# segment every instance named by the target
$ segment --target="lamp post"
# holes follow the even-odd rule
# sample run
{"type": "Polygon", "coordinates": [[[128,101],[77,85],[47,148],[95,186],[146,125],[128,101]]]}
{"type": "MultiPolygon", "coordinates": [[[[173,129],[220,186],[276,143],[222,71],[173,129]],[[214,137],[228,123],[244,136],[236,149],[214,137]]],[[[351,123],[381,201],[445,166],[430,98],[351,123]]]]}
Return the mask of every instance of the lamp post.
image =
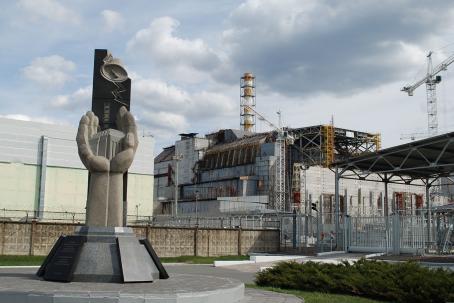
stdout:
{"type": "Polygon", "coordinates": [[[178,174],[179,160],[180,162],[183,158],[183,156],[182,154],[178,155],[177,154],[171,158],[175,161],[175,166],[174,193],[174,216],[178,216],[178,174]]]}
{"type": "Polygon", "coordinates": [[[136,210],[136,221],[138,221],[139,213],[139,208],[140,204],[136,204],[135,206],[136,210]]]}
{"type": "Polygon", "coordinates": [[[198,206],[199,192],[197,189],[195,192],[195,209],[196,215],[197,225],[198,223],[198,206]]]}

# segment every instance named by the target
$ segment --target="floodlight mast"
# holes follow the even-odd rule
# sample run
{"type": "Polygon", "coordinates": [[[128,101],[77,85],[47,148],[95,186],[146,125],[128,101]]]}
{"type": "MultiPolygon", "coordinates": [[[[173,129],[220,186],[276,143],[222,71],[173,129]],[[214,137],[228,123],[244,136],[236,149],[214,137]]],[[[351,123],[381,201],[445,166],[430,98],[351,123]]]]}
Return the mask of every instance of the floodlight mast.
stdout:
{"type": "MultiPolygon", "coordinates": [[[[449,57],[434,68],[432,62],[432,56],[433,52],[431,50],[427,56],[428,63],[427,66],[427,72],[426,76],[413,84],[404,87],[400,90],[408,93],[409,96],[413,96],[413,91],[424,83],[426,83],[427,102],[428,126],[428,135],[433,136],[438,134],[438,121],[437,106],[436,85],[441,82],[441,76],[437,76],[439,72],[446,70],[449,65],[454,62],[454,54],[449,57]]],[[[402,135],[400,139],[410,138],[413,140],[417,137],[422,136],[419,134],[402,135]]]]}

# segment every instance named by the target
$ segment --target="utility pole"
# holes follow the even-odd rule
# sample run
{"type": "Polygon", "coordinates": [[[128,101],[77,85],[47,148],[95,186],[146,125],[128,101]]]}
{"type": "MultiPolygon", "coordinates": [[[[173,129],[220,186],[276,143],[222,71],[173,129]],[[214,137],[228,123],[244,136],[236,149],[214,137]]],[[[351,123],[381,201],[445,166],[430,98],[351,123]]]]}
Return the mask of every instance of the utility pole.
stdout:
{"type": "Polygon", "coordinates": [[[196,190],[195,195],[195,209],[196,215],[197,225],[198,223],[198,206],[199,192],[200,191],[196,190]]]}
{"type": "Polygon", "coordinates": [[[180,162],[183,158],[183,155],[179,154],[181,155],[176,155],[171,158],[175,161],[175,169],[174,188],[174,210],[173,214],[175,217],[178,216],[178,177],[179,171],[178,173],[179,164],[179,160],[180,162]]]}

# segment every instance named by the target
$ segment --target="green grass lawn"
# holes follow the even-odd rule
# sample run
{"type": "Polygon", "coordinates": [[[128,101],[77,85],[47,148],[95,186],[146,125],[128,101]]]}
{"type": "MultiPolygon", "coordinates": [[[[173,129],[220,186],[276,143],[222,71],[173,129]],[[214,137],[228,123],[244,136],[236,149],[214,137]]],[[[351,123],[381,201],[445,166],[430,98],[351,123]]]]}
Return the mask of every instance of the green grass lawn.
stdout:
{"type": "Polygon", "coordinates": [[[247,284],[246,287],[272,291],[282,293],[294,295],[300,298],[304,298],[304,303],[354,303],[383,303],[383,301],[379,301],[365,298],[346,295],[332,294],[317,292],[313,292],[293,290],[282,289],[269,287],[260,287],[254,284],[247,284]]]}
{"type": "MultiPolygon", "coordinates": [[[[226,256],[212,257],[190,256],[181,256],[179,257],[166,257],[160,258],[163,263],[178,263],[201,264],[212,264],[216,260],[249,260],[249,256],[226,256]]],[[[43,256],[18,256],[0,255],[0,266],[37,266],[41,265],[45,257],[43,256]]]]}
{"type": "Polygon", "coordinates": [[[43,262],[45,257],[43,256],[17,256],[5,255],[1,255],[0,258],[0,266],[32,266],[39,265],[43,262]]]}

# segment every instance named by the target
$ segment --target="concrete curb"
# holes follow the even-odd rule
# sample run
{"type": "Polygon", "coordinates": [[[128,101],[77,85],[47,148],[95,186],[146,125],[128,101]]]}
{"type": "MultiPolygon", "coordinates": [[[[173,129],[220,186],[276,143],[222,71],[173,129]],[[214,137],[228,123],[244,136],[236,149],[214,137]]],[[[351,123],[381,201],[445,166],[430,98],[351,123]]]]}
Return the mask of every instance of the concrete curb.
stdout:
{"type": "Polygon", "coordinates": [[[29,268],[33,269],[34,268],[38,269],[41,266],[0,266],[0,269],[12,269],[29,268]]]}
{"type": "Polygon", "coordinates": [[[317,253],[316,256],[325,256],[329,255],[342,254],[347,254],[347,252],[345,251],[332,251],[328,252],[325,252],[317,253]]]}
{"type": "Polygon", "coordinates": [[[236,261],[214,261],[213,266],[216,267],[221,267],[237,265],[243,265],[260,263],[264,263],[281,261],[300,260],[308,258],[307,256],[299,256],[295,255],[291,256],[287,255],[251,255],[250,260],[236,261]]]}

